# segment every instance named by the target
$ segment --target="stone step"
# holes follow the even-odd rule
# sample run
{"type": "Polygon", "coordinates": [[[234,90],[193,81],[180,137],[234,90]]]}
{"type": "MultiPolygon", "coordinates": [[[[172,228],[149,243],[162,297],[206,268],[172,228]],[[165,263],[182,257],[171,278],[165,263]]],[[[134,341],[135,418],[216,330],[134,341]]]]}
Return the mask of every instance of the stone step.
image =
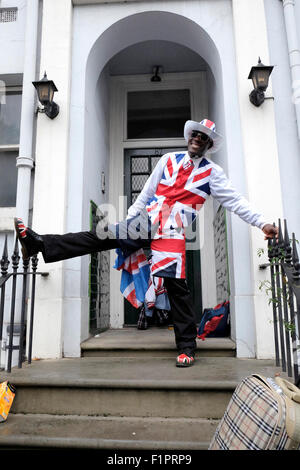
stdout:
{"type": "MultiPolygon", "coordinates": [[[[127,357],[175,357],[177,352],[174,339],[174,333],[173,329],[166,328],[152,327],[146,330],[139,330],[133,327],[118,329],[111,329],[90,338],[81,344],[82,357],[118,357],[122,356],[127,357]]],[[[236,347],[234,342],[229,338],[206,338],[205,341],[197,339],[197,356],[224,357],[234,357],[236,353],[236,347]]]]}
{"type": "Polygon", "coordinates": [[[249,359],[202,357],[198,358],[192,367],[183,369],[175,367],[174,358],[106,358],[97,357],[35,361],[30,365],[24,365],[22,369],[13,369],[11,374],[0,373],[0,381],[8,380],[15,386],[17,391],[11,412],[16,413],[66,415],[75,415],[160,418],[189,418],[218,419],[222,417],[233,391],[242,378],[254,372],[273,377],[280,368],[274,368],[274,361],[249,359]]]}
{"type": "Polygon", "coordinates": [[[151,450],[202,450],[207,448],[218,424],[218,420],[212,420],[192,418],[164,418],[110,417],[82,416],[62,416],[42,414],[9,414],[7,421],[0,426],[0,447],[29,448],[56,448],[91,449],[113,449],[124,450],[128,449],[151,450]]]}

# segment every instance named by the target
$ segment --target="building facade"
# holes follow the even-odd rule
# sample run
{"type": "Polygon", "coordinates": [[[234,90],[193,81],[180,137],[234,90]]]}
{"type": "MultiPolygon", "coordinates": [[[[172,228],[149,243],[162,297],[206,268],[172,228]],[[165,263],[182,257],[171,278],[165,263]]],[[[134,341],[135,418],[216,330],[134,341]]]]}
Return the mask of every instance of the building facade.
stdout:
{"type": "MultiPolygon", "coordinates": [[[[14,243],[13,216],[20,216],[39,233],[62,233],[88,230],[105,215],[111,222],[124,218],[129,204],[134,201],[159,157],[170,150],[185,148],[182,123],[187,119],[200,120],[206,117],[214,121],[225,142],[223,147],[212,159],[223,168],[234,185],[270,223],[286,217],[291,232],[300,233],[298,201],[300,197],[300,147],[300,60],[299,43],[300,6],[298,0],[151,0],[145,1],[81,0],[0,0],[0,73],[1,97],[0,132],[0,242],[7,233],[11,251],[14,243]],[[35,111],[38,105],[32,82],[43,77],[45,71],[58,88],[53,98],[61,110],[55,120],[35,111]],[[251,67],[256,64],[259,56],[265,65],[274,65],[264,103],[258,108],[248,100],[254,85],[248,78],[251,67]],[[157,70],[161,81],[150,81],[157,70]]],[[[258,257],[258,250],[266,245],[261,231],[246,224],[235,215],[225,211],[211,198],[200,213],[196,229],[198,241],[188,244],[188,279],[198,311],[224,300],[231,300],[231,336],[236,341],[238,357],[273,358],[272,311],[265,293],[259,289],[260,282],[266,279],[266,273],[258,268],[260,264],[267,261],[267,254],[258,257]]],[[[46,265],[40,256],[39,269],[49,272],[49,277],[38,278],[35,314],[33,356],[41,358],[79,357],[81,341],[106,328],[119,328],[134,323],[134,315],[125,305],[120,290],[120,273],[113,268],[116,255],[111,252],[84,256],[46,265]]]]}

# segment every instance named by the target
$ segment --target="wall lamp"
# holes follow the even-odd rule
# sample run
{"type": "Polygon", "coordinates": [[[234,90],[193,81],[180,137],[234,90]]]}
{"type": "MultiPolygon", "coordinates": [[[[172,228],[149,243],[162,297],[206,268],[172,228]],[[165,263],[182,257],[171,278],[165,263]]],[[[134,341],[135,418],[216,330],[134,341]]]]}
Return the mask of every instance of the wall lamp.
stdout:
{"type": "Polygon", "coordinates": [[[249,74],[248,79],[252,79],[253,84],[254,88],[249,96],[250,102],[254,105],[258,107],[264,102],[265,98],[264,92],[265,92],[268,86],[269,81],[269,77],[274,67],[272,66],[265,66],[261,61],[260,56],[257,65],[252,67],[249,74]]]}
{"type": "Polygon", "coordinates": [[[53,100],[54,92],[58,91],[55,84],[52,80],[48,80],[47,76],[45,71],[43,78],[39,81],[32,82],[32,83],[36,89],[39,101],[44,107],[42,108],[38,107],[36,111],[37,112],[45,113],[49,118],[54,119],[59,113],[59,106],[53,100]]]}
{"type": "Polygon", "coordinates": [[[159,75],[160,72],[161,74],[162,68],[161,66],[154,66],[153,68],[153,72],[154,74],[151,79],[151,82],[159,82],[161,81],[161,77],[159,75]]]}

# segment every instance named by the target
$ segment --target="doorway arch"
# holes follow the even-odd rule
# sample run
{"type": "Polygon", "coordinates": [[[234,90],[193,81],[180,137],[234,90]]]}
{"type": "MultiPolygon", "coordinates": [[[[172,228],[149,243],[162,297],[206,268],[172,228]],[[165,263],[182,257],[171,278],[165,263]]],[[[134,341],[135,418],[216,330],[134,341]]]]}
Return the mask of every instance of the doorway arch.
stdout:
{"type": "MultiPolygon", "coordinates": [[[[73,56],[70,140],[70,168],[68,184],[68,203],[67,226],[68,230],[88,229],[89,209],[90,199],[98,203],[109,202],[108,194],[99,195],[96,189],[100,187],[97,178],[103,167],[107,167],[109,162],[109,124],[107,120],[108,98],[105,81],[99,78],[105,74],[105,67],[114,56],[126,48],[143,41],[159,40],[173,42],[188,48],[203,58],[210,68],[209,117],[216,122],[219,132],[228,136],[225,146],[215,157],[215,161],[228,170],[227,148],[230,146],[233,157],[231,161],[235,166],[239,189],[246,195],[246,185],[243,177],[244,171],[243,161],[240,157],[242,147],[239,126],[238,98],[234,91],[232,96],[228,97],[222,93],[225,87],[233,84],[236,78],[229,67],[235,62],[233,40],[228,31],[229,39],[226,45],[218,40],[198,22],[182,13],[176,13],[172,11],[144,11],[122,17],[121,13],[116,15],[102,32],[97,31],[96,25],[90,27],[90,32],[84,31],[90,36],[83,41],[80,54],[76,51],[82,37],[74,35],[77,41],[73,48],[73,56]],[[231,133],[232,129],[236,133],[233,140],[231,133]],[[89,186],[85,186],[84,181],[89,181],[89,186]]],[[[85,324],[83,318],[87,315],[88,293],[86,282],[88,275],[88,260],[86,259],[68,260],[69,269],[78,270],[79,282],[77,288],[79,302],[81,302],[81,325],[85,324]]],[[[111,295],[110,310],[115,312],[115,323],[110,326],[120,327],[122,314],[121,309],[121,299],[111,295]]],[[[115,291],[119,291],[119,280],[118,273],[114,271],[111,283],[114,287],[115,291]]],[[[243,233],[245,244],[249,241],[246,228],[243,233]]],[[[238,279],[231,284],[238,290],[238,279]]],[[[83,328],[80,336],[84,337],[87,333],[83,328]]],[[[231,257],[233,254],[233,243],[230,243],[231,257]]],[[[234,279],[234,267],[230,275],[234,279]]],[[[251,279],[247,279],[247,283],[251,285],[251,279]]],[[[251,318],[249,322],[254,332],[251,318]]],[[[242,267],[245,269],[245,259],[242,267]]]]}

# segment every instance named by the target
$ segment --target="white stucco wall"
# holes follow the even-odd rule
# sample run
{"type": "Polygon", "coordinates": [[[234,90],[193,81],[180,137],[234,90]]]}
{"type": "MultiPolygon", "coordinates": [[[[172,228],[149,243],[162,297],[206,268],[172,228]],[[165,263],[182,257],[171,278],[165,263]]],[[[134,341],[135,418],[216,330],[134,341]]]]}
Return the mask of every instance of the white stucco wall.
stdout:
{"type": "MultiPolygon", "coordinates": [[[[152,1],[151,6],[143,2],[129,5],[108,5],[79,7],[74,9],[74,30],[78,31],[74,40],[74,50],[80,51],[73,62],[76,80],[76,101],[81,96],[82,101],[84,84],[83,75],[83,57],[88,55],[91,47],[96,41],[89,58],[86,79],[87,90],[93,89],[98,75],[106,61],[122,48],[140,40],[154,39],[173,40],[182,44],[199,53],[209,64],[215,76],[218,94],[213,105],[216,123],[220,132],[227,136],[227,148],[216,157],[216,161],[224,166],[237,188],[247,196],[247,189],[244,162],[242,157],[238,99],[234,92],[236,77],[234,72],[235,68],[234,43],[231,4],[227,1],[217,2],[190,2],[184,4],[175,2],[167,5],[152,1]],[[142,17],[128,15],[146,10],[153,10],[142,17]],[[196,18],[200,19],[201,29],[193,22],[196,18]],[[174,15],[168,16],[167,10],[182,16],[174,15]],[[115,23],[125,16],[126,20],[115,23]],[[231,159],[227,161],[226,150],[231,159]],[[232,92],[223,94],[224,89],[232,92]],[[86,32],[88,27],[89,36],[86,32]],[[225,107],[223,112],[223,102],[225,107]]],[[[253,293],[250,265],[250,247],[249,228],[233,215],[234,225],[233,241],[230,250],[232,284],[235,294],[232,300],[233,316],[237,307],[242,313],[240,331],[243,331],[240,344],[240,355],[255,355],[255,334],[252,299],[253,293]],[[242,300],[236,308],[237,299],[242,300]],[[242,251],[244,257],[239,256],[242,251]]],[[[120,301],[117,296],[111,299],[111,309],[112,315],[120,309],[120,301]]],[[[72,120],[78,131],[77,138],[79,138],[80,127],[79,118],[72,120]]],[[[118,272],[110,285],[119,287],[118,272]]],[[[229,216],[229,229],[231,234],[231,216],[229,216]]],[[[84,104],[83,100],[81,104],[83,110],[84,104]]],[[[82,276],[82,283],[86,282],[82,276]]],[[[75,91],[75,80],[73,84],[75,91]]]]}
{"type": "MultiPolygon", "coordinates": [[[[33,201],[34,208],[32,226],[39,233],[64,233],[66,229],[67,197],[67,182],[69,150],[69,129],[71,66],[72,12],[72,0],[44,0],[43,7],[40,70],[41,77],[46,69],[49,79],[53,79],[59,91],[53,99],[60,105],[60,113],[53,121],[44,114],[39,114],[37,120],[36,157],[35,182],[33,201]]],[[[39,266],[42,271],[49,271],[50,275],[47,280],[38,278],[35,305],[35,316],[33,350],[33,357],[61,357],[63,353],[64,321],[64,297],[65,267],[62,262],[45,264],[42,257],[39,266]]],[[[78,312],[74,311],[74,322],[78,312]]]]}
{"type": "MultiPolygon", "coordinates": [[[[283,12],[283,5],[281,1],[275,2],[271,0],[265,0],[265,7],[270,59],[270,64],[275,66],[272,73],[272,85],[274,100],[275,120],[279,160],[284,217],[287,219],[290,237],[293,231],[299,238],[300,230],[300,221],[298,205],[300,198],[300,187],[299,183],[300,171],[300,141],[297,134],[296,117],[293,100],[293,94],[287,42],[285,31],[285,26],[283,12]]],[[[297,16],[297,24],[300,25],[300,4],[296,0],[295,5],[295,12],[297,16]]],[[[300,48],[300,39],[298,36],[298,43],[300,48]]]]}
{"type": "MultiPolygon", "coordinates": [[[[3,22],[0,26],[0,75],[13,74],[23,74],[24,47],[26,14],[26,0],[2,0],[0,4],[1,8],[18,7],[17,17],[17,21],[13,22],[3,22]]],[[[13,240],[13,226],[12,221],[15,214],[15,208],[4,208],[0,207],[0,230],[7,233],[9,232],[9,239],[13,240]]],[[[0,247],[3,247],[4,239],[4,235],[0,232],[0,247]]],[[[4,143],[0,141],[0,146],[4,143]]],[[[20,84],[18,79],[17,83],[20,84]]]]}
{"type": "MultiPolygon", "coordinates": [[[[253,87],[251,81],[246,79],[252,65],[256,63],[259,55],[265,58],[265,62],[269,63],[268,41],[264,9],[264,2],[260,0],[254,0],[250,3],[234,0],[233,4],[237,67],[238,73],[238,87],[243,144],[245,159],[247,185],[249,201],[263,213],[267,222],[271,223],[283,214],[280,171],[278,158],[273,100],[266,100],[262,106],[257,108],[249,102],[249,94],[253,87]]],[[[273,353],[272,311],[268,306],[265,294],[259,291],[259,281],[265,279],[266,273],[259,271],[259,264],[263,261],[257,257],[257,250],[261,247],[266,245],[261,234],[252,227],[250,231],[251,243],[251,266],[253,305],[253,309],[255,316],[256,352],[257,357],[267,357],[273,353]]],[[[271,81],[266,96],[272,96],[272,81],[271,81]]]]}
{"type": "MultiPolygon", "coordinates": [[[[90,230],[90,200],[99,205],[106,203],[108,199],[109,167],[109,85],[107,69],[104,69],[97,82],[96,89],[89,89],[91,95],[89,101],[90,105],[87,109],[85,122],[86,136],[84,147],[81,154],[87,156],[84,160],[76,159],[77,139],[70,138],[70,161],[74,162],[70,166],[70,171],[68,175],[68,204],[69,210],[67,216],[67,231],[90,230]],[[101,188],[101,172],[105,174],[106,191],[103,195],[101,188]],[[77,204],[73,203],[75,196],[77,204]]],[[[64,319],[64,356],[80,356],[80,343],[89,336],[89,270],[90,256],[86,255],[81,258],[70,259],[65,261],[66,273],[64,294],[65,298],[64,319]]],[[[78,132],[71,117],[70,136],[75,136],[78,132]]]]}
{"type": "Polygon", "coordinates": [[[23,72],[24,45],[26,14],[26,0],[2,0],[0,4],[1,8],[18,7],[17,21],[13,22],[1,23],[0,32],[0,49],[2,52],[0,62],[0,74],[21,73],[23,72]]]}
{"type": "MultiPolygon", "coordinates": [[[[250,2],[233,2],[229,0],[150,2],[141,2],[77,6],[72,9],[69,0],[44,0],[41,72],[45,69],[58,86],[57,101],[61,107],[61,114],[52,123],[44,116],[39,116],[37,135],[37,164],[33,224],[38,231],[59,233],[89,229],[89,199],[101,204],[109,194],[100,194],[100,173],[104,169],[108,181],[108,79],[105,73],[99,78],[107,62],[122,49],[140,41],[157,39],[177,42],[199,54],[210,66],[215,82],[210,89],[215,92],[211,100],[210,110],[219,130],[225,137],[225,146],[214,159],[223,166],[236,188],[272,220],[281,205],[280,190],[275,198],[265,197],[265,193],[272,190],[274,181],[281,185],[277,165],[276,137],[273,116],[273,104],[270,100],[263,109],[255,110],[247,98],[251,87],[246,77],[260,54],[268,57],[267,37],[265,21],[258,22],[250,2]],[[262,158],[266,155],[262,175],[267,174],[268,164],[272,166],[272,179],[257,183],[256,172],[260,170],[262,158]],[[260,141],[254,147],[251,139],[254,131],[260,141]],[[271,206],[276,200],[276,212],[271,206]]],[[[46,266],[51,273],[46,286],[40,280],[37,310],[35,352],[38,357],[76,356],[80,354],[80,341],[88,337],[88,270],[89,256],[46,266]]],[[[256,259],[256,248],[263,243],[263,235],[256,229],[251,229],[234,215],[229,215],[229,249],[232,296],[231,301],[234,323],[233,334],[238,344],[238,356],[272,356],[272,341],[265,311],[265,302],[257,290],[259,278],[258,265],[261,260],[256,259]]],[[[111,295],[111,312],[117,314],[123,299],[111,295]]],[[[110,202],[115,202],[123,188],[110,187],[110,202]]],[[[111,284],[119,291],[119,274],[116,272],[111,284]]],[[[263,0],[254,0],[257,8],[262,11],[263,0]]],[[[122,179],[122,171],[116,167],[117,182],[122,179]]]]}

